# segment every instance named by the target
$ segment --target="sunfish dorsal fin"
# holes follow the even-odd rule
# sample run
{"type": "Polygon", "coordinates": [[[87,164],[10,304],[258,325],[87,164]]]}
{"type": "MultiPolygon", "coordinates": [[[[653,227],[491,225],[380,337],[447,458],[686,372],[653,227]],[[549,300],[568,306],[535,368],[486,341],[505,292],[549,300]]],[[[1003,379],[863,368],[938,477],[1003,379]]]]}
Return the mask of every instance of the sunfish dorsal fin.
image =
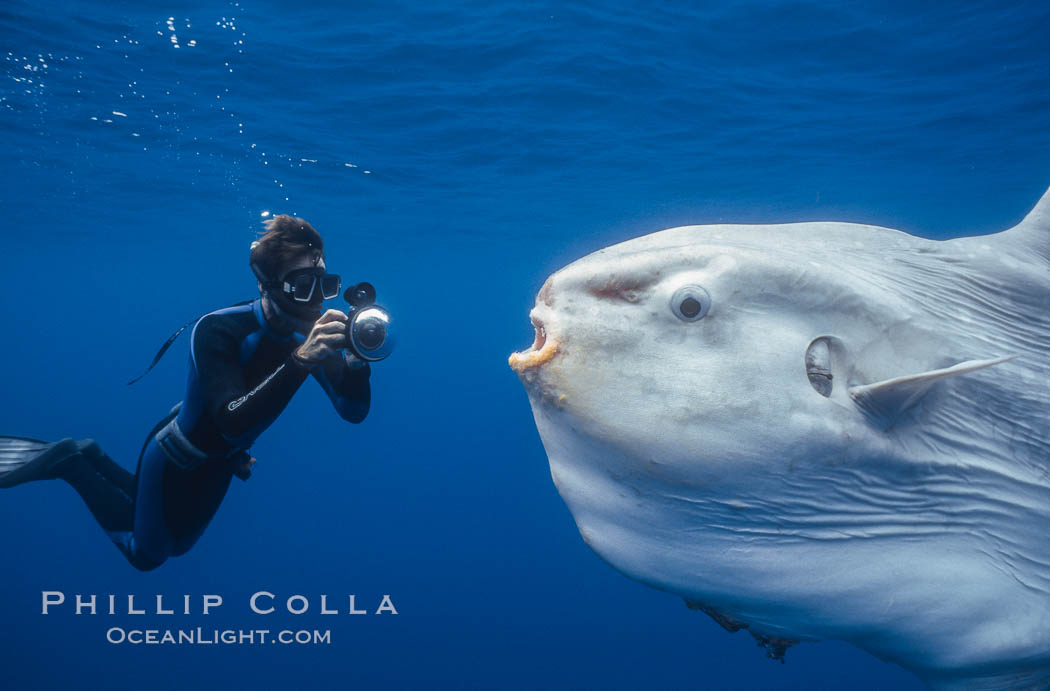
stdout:
{"type": "Polygon", "coordinates": [[[918,402],[936,382],[951,377],[966,374],[1012,360],[1015,355],[986,360],[970,360],[945,368],[890,379],[870,384],[850,387],[848,391],[851,398],[862,408],[882,423],[884,429],[888,429],[902,414],[918,402]]]}
{"type": "Polygon", "coordinates": [[[1050,189],[1048,189],[1032,209],[1018,225],[1006,231],[1006,236],[1015,238],[1050,263],[1050,189]]]}

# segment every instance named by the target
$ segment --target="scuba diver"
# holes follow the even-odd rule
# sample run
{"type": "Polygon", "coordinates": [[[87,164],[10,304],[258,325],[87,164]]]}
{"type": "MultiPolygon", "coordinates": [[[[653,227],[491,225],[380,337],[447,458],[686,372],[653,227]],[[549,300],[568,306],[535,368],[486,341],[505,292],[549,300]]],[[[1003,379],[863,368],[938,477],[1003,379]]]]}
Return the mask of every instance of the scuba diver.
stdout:
{"type": "MultiPolygon", "coordinates": [[[[339,295],[340,277],[326,272],[322,236],[302,218],[279,215],[265,221],[266,233],[251,246],[250,263],[261,296],[249,303],[214,311],[196,320],[190,339],[189,377],[184,398],[148,435],[134,474],[114,462],[94,441],[65,439],[52,443],[16,437],[0,437],[0,487],[11,487],[30,481],[61,478],[76,490],[99,524],[133,566],[143,571],[155,569],[170,557],[184,554],[198,541],[222,501],[234,474],[246,480],[255,461],[248,452],[255,439],[275,421],[305,379],[312,375],[324,389],[341,417],[354,424],[364,421],[370,407],[370,361],[382,358],[355,355],[346,313],[332,308],[322,313],[322,301],[339,295]]],[[[154,360],[154,365],[176,336],[176,332],[154,360]]]]}

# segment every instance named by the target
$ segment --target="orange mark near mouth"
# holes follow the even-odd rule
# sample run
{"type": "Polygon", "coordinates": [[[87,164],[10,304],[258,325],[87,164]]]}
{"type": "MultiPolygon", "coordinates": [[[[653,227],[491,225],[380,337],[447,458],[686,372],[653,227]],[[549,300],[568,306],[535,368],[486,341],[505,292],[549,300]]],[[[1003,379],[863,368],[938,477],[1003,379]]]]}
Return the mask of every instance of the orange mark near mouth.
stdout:
{"type": "Polygon", "coordinates": [[[538,350],[531,349],[521,352],[517,352],[513,353],[509,356],[508,363],[511,368],[520,374],[526,370],[543,364],[552,359],[558,350],[558,346],[557,342],[551,340],[547,340],[543,347],[538,350]]]}
{"type": "Polygon", "coordinates": [[[510,367],[520,374],[527,369],[544,364],[554,356],[558,349],[558,343],[553,339],[549,339],[543,322],[536,315],[530,315],[535,331],[535,340],[528,350],[511,354],[508,360],[510,367]]]}

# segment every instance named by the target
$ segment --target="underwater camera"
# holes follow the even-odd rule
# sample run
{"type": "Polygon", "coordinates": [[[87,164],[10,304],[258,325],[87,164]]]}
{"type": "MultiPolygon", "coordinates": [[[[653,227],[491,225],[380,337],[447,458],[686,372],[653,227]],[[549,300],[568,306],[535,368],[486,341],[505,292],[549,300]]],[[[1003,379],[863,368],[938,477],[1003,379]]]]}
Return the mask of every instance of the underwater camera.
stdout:
{"type": "Polygon", "coordinates": [[[347,339],[349,349],[358,357],[367,361],[379,361],[390,355],[394,347],[394,340],[391,330],[392,319],[385,308],[375,304],[376,294],[375,288],[369,283],[362,282],[348,288],[344,293],[344,298],[349,304],[348,310],[347,339]]]}

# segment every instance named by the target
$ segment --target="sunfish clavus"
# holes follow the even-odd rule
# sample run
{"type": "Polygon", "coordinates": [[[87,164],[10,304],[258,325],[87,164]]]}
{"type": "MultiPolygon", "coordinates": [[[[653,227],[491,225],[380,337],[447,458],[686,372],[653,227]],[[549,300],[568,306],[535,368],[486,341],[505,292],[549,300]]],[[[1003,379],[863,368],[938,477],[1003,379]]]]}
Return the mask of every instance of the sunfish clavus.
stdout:
{"type": "Polygon", "coordinates": [[[552,274],[540,291],[531,318],[537,333],[532,347],[509,358],[527,390],[554,481],[587,544],[613,566],[633,579],[680,596],[731,630],[747,628],[774,657],[796,641],[842,639],[906,668],[936,688],[1046,688],[1050,677],[1050,191],[1019,225],[998,234],[933,241],[885,228],[834,222],[679,227],[647,235],[593,253],[552,274]]]}

